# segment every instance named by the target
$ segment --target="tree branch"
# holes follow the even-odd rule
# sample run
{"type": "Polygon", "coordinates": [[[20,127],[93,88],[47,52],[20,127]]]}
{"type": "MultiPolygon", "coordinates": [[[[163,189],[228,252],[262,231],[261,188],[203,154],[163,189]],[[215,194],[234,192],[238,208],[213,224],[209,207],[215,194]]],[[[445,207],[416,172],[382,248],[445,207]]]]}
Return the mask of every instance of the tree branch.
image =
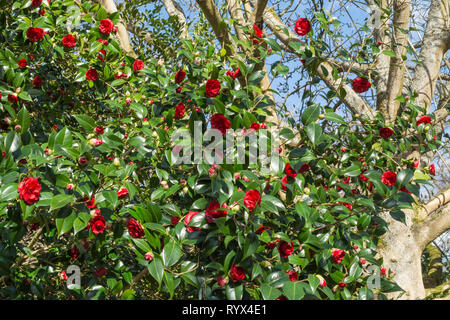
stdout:
{"type": "Polygon", "coordinates": [[[414,103],[420,106],[426,107],[427,111],[430,110],[436,83],[440,70],[442,60],[445,54],[450,47],[450,41],[449,14],[450,0],[432,0],[431,2],[426,29],[424,34],[423,45],[420,54],[420,63],[416,66],[413,78],[412,89],[419,94],[414,103]]]}
{"type": "Polygon", "coordinates": [[[183,31],[180,36],[180,38],[189,39],[190,39],[190,36],[188,32],[188,27],[186,22],[186,18],[183,10],[176,0],[162,0],[165,8],[169,15],[170,16],[174,16],[178,17],[179,22],[183,25],[183,31]]]}
{"type": "Polygon", "coordinates": [[[396,56],[392,58],[390,62],[388,82],[387,83],[387,101],[388,119],[391,120],[395,119],[401,102],[394,99],[401,95],[404,82],[404,77],[406,69],[405,64],[402,57],[406,55],[406,46],[408,42],[408,33],[404,33],[404,30],[409,30],[410,6],[410,0],[394,0],[393,37],[393,49],[396,56]]]}
{"type": "MultiPolygon", "coordinates": [[[[134,58],[138,57],[137,56],[132,47],[129,38],[126,27],[123,23],[119,22],[116,26],[118,28],[117,33],[117,35],[119,42],[120,47],[124,50],[125,54],[126,54],[134,58]]],[[[117,12],[117,8],[113,0],[99,0],[100,3],[102,7],[106,10],[108,14],[111,14],[117,12]]]]}
{"type": "Polygon", "coordinates": [[[253,23],[260,27],[261,27],[263,21],[263,17],[262,17],[267,4],[268,0],[257,0],[254,11],[253,12],[252,19],[253,23]]]}
{"type": "Polygon", "coordinates": [[[426,245],[450,228],[450,189],[448,189],[437,196],[425,205],[423,210],[425,210],[430,213],[423,222],[420,222],[415,225],[413,230],[417,243],[422,251],[426,246],[426,245]]]}

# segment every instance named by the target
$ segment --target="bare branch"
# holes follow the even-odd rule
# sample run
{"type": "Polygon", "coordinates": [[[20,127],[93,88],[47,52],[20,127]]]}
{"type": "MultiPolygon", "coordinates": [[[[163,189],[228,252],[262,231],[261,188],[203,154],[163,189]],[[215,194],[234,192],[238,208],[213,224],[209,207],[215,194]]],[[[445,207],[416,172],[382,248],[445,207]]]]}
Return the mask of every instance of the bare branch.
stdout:
{"type": "Polygon", "coordinates": [[[401,95],[404,81],[403,82],[406,69],[403,58],[406,54],[406,46],[408,42],[408,34],[404,31],[409,29],[410,9],[410,0],[394,0],[394,11],[393,26],[394,30],[393,35],[393,49],[396,56],[392,58],[390,62],[389,75],[387,86],[388,89],[387,94],[387,104],[388,116],[391,121],[396,117],[401,102],[395,99],[401,95]]]}
{"type": "Polygon", "coordinates": [[[190,34],[189,36],[186,20],[186,18],[183,10],[176,0],[162,0],[165,8],[169,15],[170,16],[176,16],[181,24],[183,24],[183,30],[179,38],[190,39],[190,34]]]}
{"type": "Polygon", "coordinates": [[[257,0],[253,14],[252,19],[254,24],[255,24],[260,27],[263,21],[263,20],[262,16],[266,7],[268,0],[257,0]]]}
{"type": "MultiPolygon", "coordinates": [[[[137,57],[137,56],[132,47],[130,42],[129,37],[126,26],[121,22],[120,22],[115,26],[118,28],[117,33],[118,38],[120,47],[123,49],[126,54],[135,58],[137,57]]],[[[100,3],[102,7],[106,10],[108,14],[111,14],[117,12],[117,8],[113,0],[99,0],[100,3]]]]}
{"type": "Polygon", "coordinates": [[[442,59],[447,51],[450,47],[450,38],[449,15],[450,0],[432,0],[429,11],[427,25],[424,36],[422,48],[420,54],[420,59],[421,63],[416,66],[413,79],[412,89],[419,94],[414,104],[426,107],[428,113],[430,109],[437,79],[440,71],[442,59]]]}

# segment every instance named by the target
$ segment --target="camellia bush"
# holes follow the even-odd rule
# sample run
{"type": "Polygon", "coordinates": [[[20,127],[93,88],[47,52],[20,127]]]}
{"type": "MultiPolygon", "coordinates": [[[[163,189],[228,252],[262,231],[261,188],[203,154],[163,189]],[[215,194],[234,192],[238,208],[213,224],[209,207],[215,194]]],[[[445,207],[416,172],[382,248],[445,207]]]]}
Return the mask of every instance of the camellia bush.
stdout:
{"type": "MultiPolygon", "coordinates": [[[[417,162],[400,158],[410,145],[420,143],[424,152],[438,148],[441,142],[433,138],[432,117],[418,116],[423,110],[412,103],[390,126],[380,114],[370,121],[363,113],[347,121],[326,104],[309,104],[298,124],[288,120],[283,128],[275,128],[268,116],[273,100],[258,86],[265,72],[257,67],[259,60],[228,56],[209,42],[201,39],[183,40],[175,62],[169,65],[162,59],[127,56],[117,42],[118,13],[109,14],[98,4],[90,1],[56,0],[4,1],[0,9],[0,105],[1,125],[0,148],[0,298],[7,299],[362,299],[386,298],[386,294],[402,290],[391,278],[376,251],[378,239],[388,228],[378,212],[388,212],[400,222],[404,217],[402,209],[411,209],[420,187],[434,172],[434,167],[417,170],[417,162]],[[172,134],[180,128],[193,134],[196,122],[200,122],[202,132],[214,127],[224,134],[230,129],[276,136],[280,146],[268,146],[268,155],[280,154],[280,163],[268,172],[262,170],[262,163],[232,163],[210,164],[204,159],[198,163],[175,163],[172,134]],[[72,280],[78,275],[81,283],[72,280]]],[[[305,67],[312,71],[321,58],[321,47],[311,36],[311,26],[305,18],[291,28],[309,41],[303,54],[305,67]]],[[[258,50],[260,58],[283,54],[283,49],[256,28],[245,29],[248,36],[247,48],[258,50]]],[[[368,79],[357,78],[353,82],[354,92],[366,92],[371,84],[368,79]]],[[[285,71],[281,65],[274,74],[282,75],[285,71]]]]}

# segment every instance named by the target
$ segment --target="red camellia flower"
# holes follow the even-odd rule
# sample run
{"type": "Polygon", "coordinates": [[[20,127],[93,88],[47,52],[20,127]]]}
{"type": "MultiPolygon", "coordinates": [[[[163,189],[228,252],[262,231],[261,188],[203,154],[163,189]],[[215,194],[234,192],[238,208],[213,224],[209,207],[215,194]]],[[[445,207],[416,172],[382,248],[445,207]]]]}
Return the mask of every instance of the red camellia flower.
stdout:
{"type": "Polygon", "coordinates": [[[338,285],[340,289],[342,289],[346,287],[346,284],[344,282],[340,282],[338,285]]]}
{"type": "Polygon", "coordinates": [[[151,252],[147,252],[144,256],[144,259],[148,261],[152,261],[154,257],[154,256],[151,252]]]}
{"type": "Polygon", "coordinates": [[[227,284],[227,280],[220,276],[216,279],[219,286],[223,287],[227,284]]]}
{"type": "Polygon", "coordinates": [[[108,274],[108,270],[107,269],[102,267],[103,268],[100,268],[94,271],[94,274],[98,277],[100,278],[108,274]]]}
{"type": "Polygon", "coordinates": [[[435,176],[436,172],[435,174],[435,165],[433,164],[431,165],[430,165],[428,169],[429,169],[429,173],[434,176],[435,176]]]}
{"type": "Polygon", "coordinates": [[[261,195],[259,191],[254,189],[246,192],[246,193],[243,200],[244,205],[251,211],[253,211],[258,204],[258,207],[261,203],[261,195]]]}
{"type": "Polygon", "coordinates": [[[297,173],[292,168],[290,164],[291,163],[287,163],[285,166],[284,171],[287,175],[293,178],[297,177],[297,173]]]}
{"type": "Polygon", "coordinates": [[[171,219],[171,223],[172,225],[176,225],[180,220],[180,218],[175,216],[174,215],[171,219]]]}
{"type": "Polygon", "coordinates": [[[65,282],[65,281],[69,280],[68,279],[67,275],[65,271],[63,271],[60,273],[59,274],[61,281],[65,282]]]}
{"type": "Polygon", "coordinates": [[[308,19],[304,18],[299,18],[296,23],[294,29],[296,33],[300,36],[304,36],[305,35],[311,31],[311,25],[308,19]]]}
{"type": "Polygon", "coordinates": [[[287,189],[287,175],[285,175],[281,180],[281,184],[282,190],[286,191],[287,189]]]}
{"type": "Polygon", "coordinates": [[[345,256],[345,251],[341,249],[336,249],[332,251],[332,258],[333,262],[338,264],[339,263],[342,261],[345,256]]]}
{"type": "Polygon", "coordinates": [[[201,228],[195,227],[190,227],[189,224],[192,219],[195,215],[199,213],[198,211],[189,211],[187,215],[186,215],[184,219],[184,223],[188,232],[190,233],[192,232],[201,230],[201,228]]]}
{"type": "Polygon", "coordinates": [[[130,235],[134,238],[142,238],[145,234],[145,233],[141,225],[138,221],[133,218],[130,218],[128,222],[128,231],[130,235]]]}
{"type": "Polygon", "coordinates": [[[285,258],[293,253],[294,249],[294,247],[292,242],[292,240],[290,244],[287,242],[283,240],[279,242],[279,244],[277,249],[281,257],[285,258]]]}
{"type": "Polygon", "coordinates": [[[386,273],[386,269],[385,268],[381,268],[381,275],[385,275],[386,273]]]}
{"type": "Polygon", "coordinates": [[[290,281],[297,281],[298,279],[298,273],[293,270],[289,270],[285,272],[288,274],[290,281]]]}
{"type": "Polygon", "coordinates": [[[390,171],[386,171],[386,172],[382,174],[381,179],[382,183],[388,186],[392,186],[396,184],[396,180],[397,174],[394,172],[390,171]]]}
{"type": "Polygon", "coordinates": [[[304,163],[300,168],[298,172],[301,174],[309,170],[310,169],[310,165],[306,163],[304,163]]]}
{"type": "Polygon", "coordinates": [[[183,103],[179,103],[176,107],[175,110],[175,114],[174,118],[176,119],[180,119],[184,116],[186,108],[185,107],[183,103]]]}
{"type": "Polygon", "coordinates": [[[231,128],[231,122],[221,113],[215,113],[211,118],[211,127],[220,131],[222,134],[223,135],[225,134],[227,129],[231,128]]]}
{"type": "Polygon", "coordinates": [[[99,135],[104,133],[104,128],[101,126],[97,126],[94,130],[96,134],[97,134],[99,135]]]}
{"type": "Polygon", "coordinates": [[[358,93],[362,93],[368,91],[371,86],[371,84],[367,79],[363,78],[355,78],[353,81],[352,86],[353,90],[358,93]]]}
{"type": "Polygon", "coordinates": [[[241,75],[240,68],[237,68],[234,72],[229,70],[226,72],[226,76],[229,76],[234,79],[238,78],[241,75]]]}
{"type": "Polygon", "coordinates": [[[128,190],[124,187],[122,187],[118,192],[117,190],[118,199],[122,199],[128,196],[129,194],[128,190]]]}
{"type": "Polygon", "coordinates": [[[86,202],[86,206],[90,209],[92,209],[96,207],[95,198],[94,194],[91,198],[92,199],[88,199],[87,197],[86,202]]]}
{"type": "Polygon", "coordinates": [[[28,66],[27,65],[27,63],[26,59],[20,59],[18,62],[18,66],[23,68],[24,67],[28,66]]]}
{"type": "Polygon", "coordinates": [[[431,124],[431,117],[427,116],[423,116],[421,117],[417,120],[416,125],[418,126],[422,123],[427,124],[431,124]]]}
{"type": "Polygon", "coordinates": [[[112,30],[113,30],[114,26],[113,22],[109,19],[103,19],[100,21],[99,30],[100,32],[104,34],[109,35],[112,30]]]}
{"type": "Polygon", "coordinates": [[[133,69],[136,73],[137,72],[145,67],[144,62],[142,60],[138,59],[137,58],[133,64],[133,69]]]}
{"type": "Polygon", "coordinates": [[[68,34],[62,38],[62,43],[64,47],[71,48],[75,47],[76,43],[76,39],[73,35],[69,34],[68,34]]]}
{"type": "Polygon", "coordinates": [[[409,194],[410,194],[412,193],[408,190],[407,189],[404,185],[402,188],[401,187],[399,191],[401,192],[405,192],[409,194]]]}
{"type": "Polygon", "coordinates": [[[379,134],[381,137],[386,139],[387,138],[391,137],[393,133],[394,133],[392,129],[387,127],[384,127],[379,129],[379,134]]]}
{"type": "Polygon", "coordinates": [[[215,200],[211,201],[208,207],[205,211],[205,216],[206,220],[210,223],[214,223],[217,218],[225,217],[227,215],[228,211],[229,210],[216,210],[219,208],[224,208],[228,209],[229,208],[226,203],[223,203],[221,207],[219,203],[219,202],[215,200]]]}
{"type": "Polygon", "coordinates": [[[18,98],[16,94],[8,94],[7,98],[9,102],[14,103],[12,104],[16,104],[18,102],[18,98]]]}
{"type": "Polygon", "coordinates": [[[258,123],[254,122],[253,122],[250,127],[252,129],[256,131],[258,131],[260,127],[260,125],[258,123]]]}
{"type": "Polygon", "coordinates": [[[33,8],[37,8],[42,4],[42,0],[32,0],[32,6],[33,8]]]}
{"type": "Polygon", "coordinates": [[[207,97],[212,98],[217,96],[218,94],[219,96],[221,86],[219,81],[216,79],[208,79],[206,83],[205,89],[205,93],[207,97]]]}
{"type": "Polygon", "coordinates": [[[265,231],[268,231],[272,229],[269,227],[265,227],[261,225],[255,232],[257,234],[261,234],[265,231]]]}
{"type": "Polygon", "coordinates": [[[367,169],[363,169],[360,175],[359,176],[362,181],[367,181],[370,179],[366,177],[362,174],[366,171],[367,171],[367,169]]]}
{"type": "Polygon", "coordinates": [[[42,28],[36,27],[31,27],[27,29],[26,33],[27,39],[33,42],[37,42],[43,39],[44,35],[44,31],[42,28]]]}
{"type": "Polygon", "coordinates": [[[186,75],[186,74],[183,70],[179,70],[175,75],[175,82],[178,84],[180,84],[184,79],[186,75]]]}
{"type": "Polygon", "coordinates": [[[96,70],[90,68],[86,73],[86,78],[91,81],[94,81],[98,79],[98,74],[96,70]]]}
{"type": "MultiPolygon", "coordinates": [[[[263,33],[259,28],[257,25],[253,25],[253,31],[255,35],[257,38],[261,38],[263,37],[263,33]]],[[[258,39],[254,39],[253,36],[250,36],[251,41],[252,39],[253,44],[258,44],[259,42],[259,40],[258,39]]]]}
{"type": "Polygon", "coordinates": [[[230,271],[230,275],[234,282],[245,279],[245,273],[243,268],[234,264],[233,264],[231,269],[230,271]]]}
{"type": "Polygon", "coordinates": [[[22,180],[18,186],[18,190],[20,199],[24,200],[24,201],[27,205],[31,205],[38,201],[39,201],[40,197],[41,186],[38,179],[31,177],[26,177],[26,178],[22,180]]]}
{"type": "Polygon", "coordinates": [[[105,219],[101,214],[96,214],[90,221],[90,228],[95,235],[97,235],[103,233],[106,228],[106,224],[105,219]]]}
{"type": "Polygon", "coordinates": [[[69,255],[71,258],[71,259],[75,260],[79,257],[80,253],[77,247],[75,246],[74,245],[70,251],[69,250],[69,255]]]}
{"type": "Polygon", "coordinates": [[[41,87],[42,83],[43,83],[42,79],[38,76],[35,76],[33,80],[33,86],[37,88],[40,87],[41,87]]]}

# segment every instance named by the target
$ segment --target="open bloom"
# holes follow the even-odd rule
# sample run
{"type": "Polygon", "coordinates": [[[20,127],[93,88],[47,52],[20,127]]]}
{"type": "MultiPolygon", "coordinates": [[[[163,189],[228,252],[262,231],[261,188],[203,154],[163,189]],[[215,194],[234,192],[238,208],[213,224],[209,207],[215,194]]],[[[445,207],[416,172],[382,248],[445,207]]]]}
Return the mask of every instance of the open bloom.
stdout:
{"type": "Polygon", "coordinates": [[[305,35],[311,31],[311,25],[308,19],[304,18],[299,18],[296,23],[294,29],[296,33],[300,36],[304,36],[305,35]]]}
{"type": "Polygon", "coordinates": [[[259,191],[254,189],[246,192],[246,193],[243,200],[244,205],[251,211],[252,211],[256,208],[255,207],[260,205],[261,203],[261,195],[259,191]]]}
{"type": "Polygon", "coordinates": [[[392,186],[396,184],[396,180],[397,174],[394,172],[390,171],[386,171],[386,172],[382,174],[381,179],[382,183],[388,186],[392,186]]]}
{"type": "Polygon", "coordinates": [[[39,201],[40,197],[41,186],[38,179],[31,177],[27,177],[21,181],[18,187],[19,196],[27,205],[31,205],[38,201],[39,201]]]}

